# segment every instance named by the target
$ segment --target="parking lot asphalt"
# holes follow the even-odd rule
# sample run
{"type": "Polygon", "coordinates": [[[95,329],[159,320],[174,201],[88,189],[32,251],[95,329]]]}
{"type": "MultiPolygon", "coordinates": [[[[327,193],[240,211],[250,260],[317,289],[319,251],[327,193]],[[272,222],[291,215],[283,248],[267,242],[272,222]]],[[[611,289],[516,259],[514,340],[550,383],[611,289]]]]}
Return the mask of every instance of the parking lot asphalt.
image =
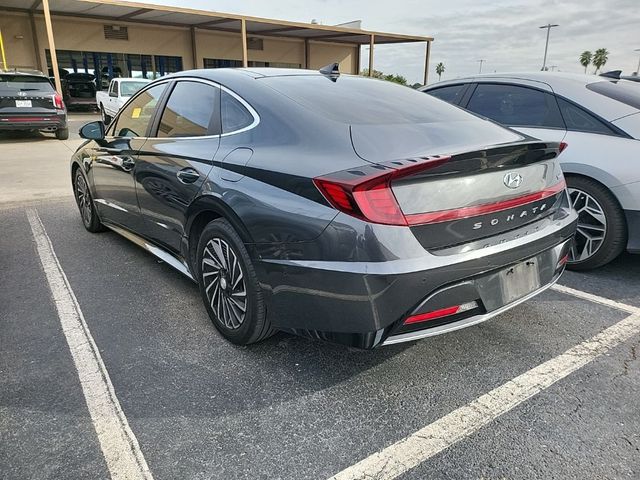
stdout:
{"type": "MultiPolygon", "coordinates": [[[[0,317],[0,477],[9,479],[42,478],[109,478],[110,473],[95,428],[36,247],[26,211],[37,211],[101,356],[125,416],[155,479],[326,479],[415,432],[625,319],[630,313],[552,290],[483,324],[430,339],[365,352],[281,333],[253,347],[235,347],[219,337],[207,317],[195,284],[115,233],[90,234],[83,229],[72,198],[57,196],[35,202],[1,204],[0,317]]],[[[634,335],[588,364],[407,471],[397,478],[640,478],[640,382],[639,335],[634,335]]],[[[589,273],[566,272],[560,284],[630,305],[640,306],[640,256],[623,255],[609,266],[589,273]]],[[[29,142],[29,149],[42,149],[42,142],[29,142]]],[[[0,139],[0,157],[7,147],[0,139]]]]}

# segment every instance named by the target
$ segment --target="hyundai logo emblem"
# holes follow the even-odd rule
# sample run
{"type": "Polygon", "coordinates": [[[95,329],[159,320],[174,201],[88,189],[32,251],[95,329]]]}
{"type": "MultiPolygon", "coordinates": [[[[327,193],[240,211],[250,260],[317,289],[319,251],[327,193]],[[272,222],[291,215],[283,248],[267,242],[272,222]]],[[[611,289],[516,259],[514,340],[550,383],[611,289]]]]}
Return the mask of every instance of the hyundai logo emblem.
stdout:
{"type": "Polygon", "coordinates": [[[503,182],[506,187],[513,189],[517,188],[522,184],[523,178],[519,173],[511,172],[505,174],[503,178],[503,182]]]}

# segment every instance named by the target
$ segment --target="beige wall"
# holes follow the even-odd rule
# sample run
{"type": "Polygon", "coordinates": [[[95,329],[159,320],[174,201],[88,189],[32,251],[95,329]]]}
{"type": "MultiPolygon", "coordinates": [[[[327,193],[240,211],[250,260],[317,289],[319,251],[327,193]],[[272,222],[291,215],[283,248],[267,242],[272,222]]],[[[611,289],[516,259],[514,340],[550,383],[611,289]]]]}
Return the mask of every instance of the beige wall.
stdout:
{"type": "Polygon", "coordinates": [[[12,67],[33,68],[37,68],[37,64],[30,23],[28,15],[20,14],[15,14],[4,12],[0,12],[0,29],[2,33],[4,44],[4,48],[8,65],[12,67]],[[23,37],[21,39],[15,37],[23,37]]]}
{"type": "MultiPolygon", "coordinates": [[[[57,50],[68,50],[178,56],[182,57],[184,69],[194,68],[191,47],[191,33],[189,28],[171,27],[159,27],[129,22],[117,22],[128,27],[129,40],[105,40],[103,30],[104,21],[54,16],[52,20],[57,50]]],[[[36,68],[37,64],[28,14],[0,12],[0,28],[2,29],[9,66],[36,68]],[[16,35],[22,35],[24,39],[15,39],[16,35]]],[[[203,58],[231,59],[242,60],[241,42],[239,34],[196,29],[197,68],[203,68],[203,58]]],[[[257,37],[263,39],[263,50],[248,50],[248,60],[253,61],[278,62],[305,65],[305,48],[303,40],[266,37],[257,37]]],[[[357,73],[357,46],[333,44],[326,42],[310,42],[310,68],[315,69],[335,61],[340,61],[340,71],[347,73],[357,73]]],[[[46,65],[45,50],[48,44],[43,15],[36,15],[35,19],[42,65],[46,65]]]]}

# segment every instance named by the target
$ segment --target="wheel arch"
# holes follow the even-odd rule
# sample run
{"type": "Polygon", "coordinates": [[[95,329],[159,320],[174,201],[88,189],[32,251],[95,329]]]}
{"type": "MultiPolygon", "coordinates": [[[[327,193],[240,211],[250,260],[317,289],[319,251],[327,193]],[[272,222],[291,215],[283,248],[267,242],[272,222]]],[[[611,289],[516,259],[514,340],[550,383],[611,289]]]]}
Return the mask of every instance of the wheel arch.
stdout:
{"type": "Polygon", "coordinates": [[[187,212],[186,218],[185,231],[187,234],[186,241],[184,246],[186,250],[185,255],[189,259],[190,265],[194,265],[198,241],[201,233],[209,222],[219,218],[223,218],[228,221],[238,234],[245,244],[249,244],[254,243],[250,233],[242,221],[230,206],[220,199],[210,195],[205,195],[198,198],[192,202],[187,212]]]}
{"type": "Polygon", "coordinates": [[[612,187],[590,175],[581,173],[569,172],[564,172],[565,178],[582,178],[593,182],[597,184],[603,188],[612,196],[620,210],[624,210],[623,206],[617,196],[612,187]]]}

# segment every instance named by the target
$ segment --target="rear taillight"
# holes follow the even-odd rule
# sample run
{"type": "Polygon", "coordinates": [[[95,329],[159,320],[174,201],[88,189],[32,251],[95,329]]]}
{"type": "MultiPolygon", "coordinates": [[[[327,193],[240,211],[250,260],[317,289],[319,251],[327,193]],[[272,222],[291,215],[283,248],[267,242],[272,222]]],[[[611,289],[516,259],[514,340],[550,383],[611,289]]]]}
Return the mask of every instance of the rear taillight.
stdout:
{"type": "Polygon", "coordinates": [[[391,187],[392,181],[438,166],[449,160],[449,156],[423,157],[419,162],[403,166],[399,168],[386,168],[373,174],[360,176],[354,175],[351,179],[334,178],[330,175],[314,178],[314,183],[329,203],[337,209],[343,212],[361,219],[380,224],[405,226],[409,224],[399,205],[391,187]]]}
{"type": "Polygon", "coordinates": [[[55,93],[54,98],[54,105],[56,109],[64,109],[64,104],[62,96],[58,93],[55,93]]]}
{"type": "Polygon", "coordinates": [[[560,142],[559,147],[559,154],[563,152],[568,146],[569,145],[565,142],[560,142]]]}

